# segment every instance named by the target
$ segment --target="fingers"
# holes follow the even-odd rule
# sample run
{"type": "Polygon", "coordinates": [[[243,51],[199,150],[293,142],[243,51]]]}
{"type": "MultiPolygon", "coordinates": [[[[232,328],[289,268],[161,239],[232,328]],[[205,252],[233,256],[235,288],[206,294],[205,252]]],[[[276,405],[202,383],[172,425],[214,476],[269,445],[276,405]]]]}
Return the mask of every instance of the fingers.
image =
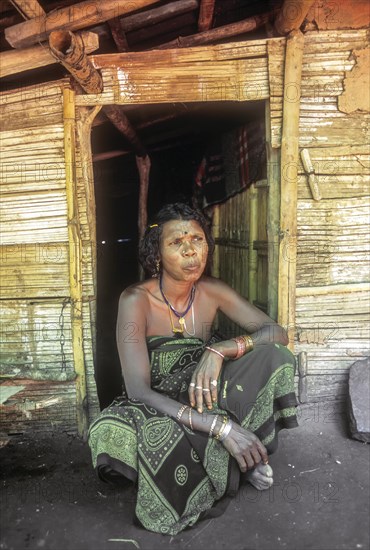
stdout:
{"type": "Polygon", "coordinates": [[[268,454],[265,446],[258,440],[257,445],[258,451],[264,464],[268,464],[268,454]]]}
{"type": "Polygon", "coordinates": [[[212,402],[215,403],[217,402],[217,398],[218,384],[217,379],[212,379],[210,380],[211,398],[212,402]]]}
{"type": "Polygon", "coordinates": [[[197,408],[198,412],[202,413],[204,404],[210,411],[213,407],[212,402],[217,402],[217,385],[215,391],[215,386],[211,384],[211,379],[206,380],[201,377],[197,377],[194,381],[194,379],[190,382],[188,392],[190,405],[197,408]]]}

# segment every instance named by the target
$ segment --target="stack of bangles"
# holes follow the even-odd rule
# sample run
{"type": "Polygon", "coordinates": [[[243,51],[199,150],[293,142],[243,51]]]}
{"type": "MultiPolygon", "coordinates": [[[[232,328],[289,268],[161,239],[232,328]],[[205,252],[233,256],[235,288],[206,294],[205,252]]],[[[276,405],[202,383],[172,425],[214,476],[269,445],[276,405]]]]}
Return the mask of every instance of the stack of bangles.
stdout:
{"type": "Polygon", "coordinates": [[[237,353],[235,357],[234,356],[234,360],[238,359],[248,352],[252,350],[254,346],[254,344],[251,336],[247,335],[243,335],[232,339],[237,345],[237,353]]]}
{"type": "MultiPolygon", "coordinates": [[[[213,418],[211,426],[209,432],[209,437],[213,437],[220,442],[224,441],[229,434],[232,428],[232,421],[226,416],[222,416],[222,424],[217,434],[213,433],[220,415],[216,414],[213,418]]],[[[179,410],[176,416],[177,420],[181,421],[180,420],[182,416],[186,409],[188,409],[188,420],[191,430],[193,430],[192,417],[192,408],[186,405],[182,405],[179,410]]]]}

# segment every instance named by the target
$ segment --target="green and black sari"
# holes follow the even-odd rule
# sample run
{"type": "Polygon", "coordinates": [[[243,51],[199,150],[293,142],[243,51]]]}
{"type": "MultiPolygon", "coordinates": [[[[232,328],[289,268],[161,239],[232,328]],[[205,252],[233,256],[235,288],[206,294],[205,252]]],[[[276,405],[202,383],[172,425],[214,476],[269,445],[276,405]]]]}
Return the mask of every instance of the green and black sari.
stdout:
{"type": "MultiPolygon", "coordinates": [[[[176,420],[134,399],[129,399],[124,395],[114,400],[91,425],[89,433],[89,444],[91,448],[93,463],[102,479],[108,480],[115,476],[123,476],[137,484],[136,520],[146,529],[160,533],[174,535],[202,518],[216,516],[223,512],[228,501],[238,490],[242,477],[236,461],[229,454],[221,443],[202,432],[194,432],[176,420]]],[[[278,344],[262,345],[235,361],[225,361],[219,379],[218,402],[211,414],[224,411],[234,420],[257,435],[270,454],[277,448],[277,432],[282,428],[297,427],[295,408],[297,403],[294,391],[294,357],[286,347],[278,344]]],[[[150,354],[153,389],[188,405],[188,385],[206,344],[198,338],[152,337],[147,339],[148,349],[150,354]]]]}

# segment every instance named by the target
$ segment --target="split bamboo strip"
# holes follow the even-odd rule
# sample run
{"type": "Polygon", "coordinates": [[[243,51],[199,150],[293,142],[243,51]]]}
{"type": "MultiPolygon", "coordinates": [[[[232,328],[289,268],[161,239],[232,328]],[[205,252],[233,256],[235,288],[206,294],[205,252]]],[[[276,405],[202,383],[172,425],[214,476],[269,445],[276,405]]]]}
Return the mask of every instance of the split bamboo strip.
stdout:
{"type": "Polygon", "coordinates": [[[74,92],[66,88],[63,93],[65,138],[66,186],[68,213],[69,264],[70,276],[70,291],[72,303],[72,309],[71,316],[74,365],[77,376],[76,383],[76,401],[78,434],[86,438],[88,427],[87,393],[86,382],[85,361],[83,348],[82,315],[82,291],[81,268],[81,245],[76,195],[75,166],[75,130],[76,126],[75,113],[74,92]]]}
{"type": "MultiPolygon", "coordinates": [[[[19,73],[24,71],[46,66],[57,63],[55,58],[50,52],[49,48],[45,45],[39,45],[19,50],[13,50],[5,51],[0,53],[0,78],[10,75],[19,73]]],[[[80,34],[86,54],[91,53],[99,48],[99,38],[97,34],[85,31],[80,34]]]]}
{"type": "Polygon", "coordinates": [[[280,227],[281,241],[279,245],[279,287],[278,322],[287,329],[291,348],[294,342],[295,306],[296,275],[297,233],[297,176],[293,177],[289,174],[289,167],[296,168],[298,161],[299,118],[301,73],[304,43],[304,36],[298,31],[293,31],[287,41],[285,64],[284,86],[285,92],[284,98],[281,152],[281,194],[280,227]]]}
{"type": "Polygon", "coordinates": [[[54,11],[49,14],[5,28],[5,37],[11,46],[15,48],[26,47],[47,40],[47,36],[54,30],[78,30],[140,9],[158,2],[158,0],[135,0],[135,2],[128,2],[125,0],[106,0],[102,3],[97,4],[94,0],[88,0],[54,11]]]}
{"type": "Polygon", "coordinates": [[[248,281],[249,281],[248,288],[248,299],[253,304],[257,299],[257,288],[258,284],[257,280],[258,252],[254,248],[254,244],[258,239],[258,218],[260,214],[259,209],[258,190],[253,183],[248,190],[250,208],[249,206],[250,213],[249,220],[249,236],[248,281]]]}
{"type": "Polygon", "coordinates": [[[319,287],[297,287],[297,297],[306,296],[334,294],[354,293],[366,291],[370,292],[370,282],[365,282],[363,283],[342,284],[334,285],[327,285],[319,287]]]}
{"type": "Polygon", "coordinates": [[[280,158],[279,151],[272,148],[271,139],[271,122],[270,115],[271,111],[270,102],[266,102],[265,116],[266,130],[266,145],[267,167],[268,193],[267,223],[268,261],[267,284],[267,293],[268,314],[272,319],[277,320],[278,310],[278,282],[279,234],[280,189],[279,180],[280,158]]]}

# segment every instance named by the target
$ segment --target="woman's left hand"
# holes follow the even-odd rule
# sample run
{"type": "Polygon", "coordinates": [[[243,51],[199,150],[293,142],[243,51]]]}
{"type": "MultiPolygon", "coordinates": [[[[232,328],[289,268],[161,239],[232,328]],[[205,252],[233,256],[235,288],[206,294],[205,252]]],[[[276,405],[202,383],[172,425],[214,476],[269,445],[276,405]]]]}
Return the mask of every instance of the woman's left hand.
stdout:
{"type": "Polygon", "coordinates": [[[196,406],[199,413],[203,413],[203,404],[205,403],[208,409],[212,409],[212,403],[217,402],[217,393],[218,389],[217,382],[222,367],[223,359],[218,355],[207,350],[205,350],[198,365],[193,374],[189,387],[189,400],[192,407],[196,406]]]}

